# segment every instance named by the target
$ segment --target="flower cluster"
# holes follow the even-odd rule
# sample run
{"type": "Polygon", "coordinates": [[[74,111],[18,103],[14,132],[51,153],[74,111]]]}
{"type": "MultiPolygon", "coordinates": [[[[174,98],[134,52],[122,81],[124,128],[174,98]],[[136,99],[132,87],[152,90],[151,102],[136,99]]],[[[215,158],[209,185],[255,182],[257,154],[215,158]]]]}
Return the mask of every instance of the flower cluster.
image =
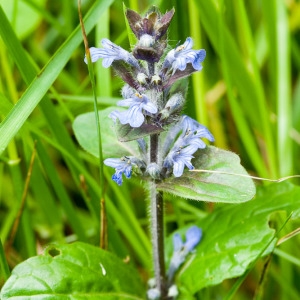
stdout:
{"type": "Polygon", "coordinates": [[[104,67],[113,67],[116,72],[126,83],[122,91],[123,99],[116,104],[121,108],[110,113],[109,117],[114,121],[118,138],[122,141],[127,140],[122,136],[122,132],[131,132],[130,140],[136,139],[140,146],[141,158],[132,157],[110,158],[103,161],[106,165],[115,168],[115,173],[112,178],[117,184],[121,185],[123,173],[128,179],[136,172],[146,178],[147,176],[156,180],[162,180],[173,175],[177,177],[183,176],[185,167],[190,170],[194,169],[192,161],[195,152],[206,147],[201,138],[205,138],[212,142],[214,138],[207,128],[187,116],[181,116],[181,112],[184,106],[186,89],[171,88],[174,83],[202,69],[202,64],[206,54],[205,49],[194,50],[192,37],[188,37],[184,43],[170,50],[167,47],[167,31],[174,14],[173,9],[162,15],[157,8],[153,7],[148,11],[144,17],[130,9],[126,10],[126,16],[131,29],[138,40],[131,53],[125,50],[107,39],[102,40],[102,48],[90,48],[91,59],[93,63],[101,58],[104,67]],[[152,135],[158,135],[158,152],[154,161],[151,157],[149,143],[152,135]]]}
{"type": "Polygon", "coordinates": [[[192,226],[187,230],[185,235],[186,239],[185,243],[184,244],[181,237],[179,233],[174,234],[173,239],[174,250],[171,258],[170,265],[168,271],[167,278],[168,276],[168,282],[171,283],[176,272],[185,260],[188,255],[188,254],[192,253],[194,249],[199,243],[202,237],[202,231],[199,227],[195,226],[192,226]]]}
{"type": "MultiPolygon", "coordinates": [[[[185,236],[186,239],[184,243],[179,233],[174,234],[173,239],[173,248],[174,246],[173,252],[167,274],[168,286],[168,297],[172,298],[172,299],[176,298],[179,293],[177,287],[174,283],[174,277],[176,273],[179,269],[181,265],[185,262],[189,254],[193,253],[195,251],[195,247],[199,244],[202,238],[202,229],[196,226],[192,226],[186,231],[185,236]]],[[[149,287],[147,294],[149,300],[153,300],[160,299],[160,292],[156,286],[155,279],[151,278],[148,283],[149,287]]]]}

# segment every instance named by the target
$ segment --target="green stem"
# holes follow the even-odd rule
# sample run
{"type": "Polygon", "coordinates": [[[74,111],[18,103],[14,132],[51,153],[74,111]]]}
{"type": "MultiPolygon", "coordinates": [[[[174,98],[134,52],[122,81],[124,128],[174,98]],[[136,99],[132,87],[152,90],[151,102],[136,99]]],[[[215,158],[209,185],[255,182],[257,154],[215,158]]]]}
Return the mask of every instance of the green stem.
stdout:
{"type": "Polygon", "coordinates": [[[8,267],[7,261],[5,256],[5,252],[3,247],[1,239],[0,240],[0,273],[2,274],[0,277],[1,280],[1,277],[2,276],[2,279],[7,280],[9,278],[10,274],[9,265],[8,267]]]}
{"type": "MultiPolygon", "coordinates": [[[[164,233],[163,210],[163,193],[157,191],[155,179],[150,183],[150,196],[151,202],[150,206],[151,212],[151,227],[152,239],[153,255],[155,276],[157,289],[159,290],[161,295],[161,299],[165,299],[167,294],[167,289],[165,277],[164,247],[164,233]]],[[[157,163],[158,145],[158,135],[150,135],[150,163],[154,162],[157,163]]]]}

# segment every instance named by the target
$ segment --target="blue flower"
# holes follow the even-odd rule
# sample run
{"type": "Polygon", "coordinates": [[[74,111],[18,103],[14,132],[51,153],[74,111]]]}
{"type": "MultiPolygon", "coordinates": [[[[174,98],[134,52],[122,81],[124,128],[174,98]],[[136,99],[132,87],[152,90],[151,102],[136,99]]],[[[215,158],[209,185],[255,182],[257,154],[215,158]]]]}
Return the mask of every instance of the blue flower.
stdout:
{"type": "Polygon", "coordinates": [[[169,283],[171,282],[175,273],[183,262],[184,262],[188,254],[192,252],[194,249],[199,243],[202,237],[202,231],[199,227],[195,226],[191,226],[187,231],[185,235],[186,239],[185,243],[184,244],[181,237],[178,233],[174,234],[173,239],[174,251],[170,262],[170,266],[168,272],[168,279],[169,283]]]}
{"type": "MultiPolygon", "coordinates": [[[[214,138],[207,128],[188,116],[183,116],[179,122],[170,130],[167,137],[166,136],[165,145],[169,147],[172,142],[181,130],[181,135],[177,139],[172,148],[169,152],[164,161],[163,167],[167,168],[168,172],[173,166],[173,173],[175,177],[179,177],[183,174],[184,166],[187,166],[190,170],[195,169],[191,163],[191,159],[195,156],[191,156],[199,149],[202,149],[206,147],[206,144],[200,138],[206,138],[213,143],[214,138]]],[[[166,153],[166,146],[163,150],[164,153],[166,153]]]]}
{"type": "Polygon", "coordinates": [[[214,137],[206,127],[200,124],[195,120],[187,116],[183,116],[181,122],[182,130],[182,134],[178,140],[178,143],[182,145],[193,145],[200,149],[206,148],[206,144],[200,139],[203,138],[207,138],[210,142],[214,142],[214,137]]]}
{"type": "Polygon", "coordinates": [[[112,178],[119,186],[122,185],[122,174],[124,173],[127,178],[131,178],[132,170],[132,163],[130,158],[125,156],[126,157],[118,158],[109,158],[104,160],[104,164],[111,167],[115,168],[115,174],[113,174],[112,178]]]}
{"type": "MultiPolygon", "coordinates": [[[[138,62],[130,53],[119,46],[113,43],[109,40],[105,38],[101,41],[103,48],[98,48],[92,47],[90,48],[91,60],[92,62],[96,62],[98,59],[103,58],[102,65],[106,68],[110,67],[114,60],[122,60],[128,63],[137,68],[139,68],[139,66],[138,62]]],[[[87,62],[86,56],[84,60],[86,64],[87,62]]]]}
{"type": "Polygon", "coordinates": [[[181,71],[185,70],[188,63],[191,63],[193,67],[196,71],[200,71],[202,68],[201,62],[205,59],[206,53],[204,49],[196,50],[192,50],[193,42],[192,38],[188,37],[183,45],[178,46],[170,51],[168,53],[163,64],[162,68],[169,68],[173,69],[173,74],[175,73],[178,68],[181,71]]]}
{"type": "Polygon", "coordinates": [[[118,118],[121,124],[128,124],[132,127],[140,127],[143,123],[145,118],[143,113],[148,113],[153,114],[157,113],[157,107],[150,101],[146,95],[137,93],[130,98],[122,100],[117,103],[120,106],[129,106],[128,110],[122,112],[114,111],[108,116],[115,120],[118,118]]]}
{"type": "Polygon", "coordinates": [[[183,174],[184,168],[186,165],[190,170],[194,169],[193,165],[191,163],[191,159],[195,156],[191,156],[197,151],[197,147],[194,145],[189,145],[185,147],[173,147],[165,159],[164,162],[163,166],[168,169],[170,169],[173,165],[173,174],[175,177],[179,177],[183,174]]]}

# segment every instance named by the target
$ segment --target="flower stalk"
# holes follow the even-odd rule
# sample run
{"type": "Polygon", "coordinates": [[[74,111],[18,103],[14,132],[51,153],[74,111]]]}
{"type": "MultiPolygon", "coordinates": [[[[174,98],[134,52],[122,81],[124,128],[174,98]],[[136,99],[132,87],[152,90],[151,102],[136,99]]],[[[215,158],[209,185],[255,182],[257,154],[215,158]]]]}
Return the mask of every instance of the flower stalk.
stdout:
{"type": "Polygon", "coordinates": [[[154,180],[150,183],[151,185],[150,197],[151,221],[151,229],[153,254],[154,268],[155,275],[156,289],[160,292],[161,299],[165,299],[167,292],[167,288],[165,274],[164,249],[164,220],[163,216],[164,214],[163,193],[158,191],[157,190],[155,181],[154,180]]]}

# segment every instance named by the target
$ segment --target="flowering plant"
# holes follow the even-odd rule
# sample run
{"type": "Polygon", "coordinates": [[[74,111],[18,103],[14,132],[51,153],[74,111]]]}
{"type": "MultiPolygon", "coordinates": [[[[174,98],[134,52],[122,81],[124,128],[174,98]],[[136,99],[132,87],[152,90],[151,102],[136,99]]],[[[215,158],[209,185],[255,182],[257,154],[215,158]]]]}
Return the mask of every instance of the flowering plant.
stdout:
{"type": "MultiPolygon", "coordinates": [[[[141,16],[133,10],[127,9],[126,13],[127,21],[137,40],[132,52],[127,51],[107,39],[102,40],[102,48],[90,47],[90,55],[92,63],[102,58],[102,65],[106,68],[112,66],[116,73],[124,80],[125,84],[121,92],[123,99],[116,104],[127,109],[111,109],[107,115],[114,122],[109,126],[113,126],[118,140],[124,143],[136,142],[139,154],[134,156],[124,153],[122,157],[106,158],[104,164],[115,169],[111,179],[121,186],[123,182],[123,175],[128,179],[135,175],[145,180],[150,191],[151,224],[155,278],[151,284],[148,293],[148,299],[164,298],[169,294],[176,295],[178,290],[174,286],[174,275],[191,251],[197,246],[201,238],[201,229],[195,226],[190,228],[186,234],[187,240],[184,245],[178,235],[174,235],[174,252],[166,277],[165,273],[163,235],[163,190],[171,192],[169,188],[172,183],[172,193],[182,196],[185,188],[191,189],[194,193],[188,192],[184,197],[200,200],[206,192],[201,188],[202,176],[196,173],[188,173],[198,167],[205,156],[209,162],[209,156],[215,156],[221,152],[221,162],[234,155],[213,147],[207,147],[203,138],[213,143],[214,137],[207,128],[188,116],[181,113],[186,103],[185,96],[187,83],[186,78],[195,72],[202,70],[206,53],[204,49],[197,50],[193,49],[193,39],[189,36],[184,43],[171,48],[167,46],[167,31],[174,14],[174,8],[163,15],[156,7],[152,7],[145,15],[141,16]]],[[[255,188],[251,180],[245,180],[242,184],[248,188],[243,201],[253,198],[255,188]]],[[[236,194],[233,190],[233,186],[227,183],[227,197],[221,192],[222,202],[234,201],[236,194]]],[[[245,172],[237,163],[229,165],[229,169],[238,168],[241,173],[245,172]]],[[[85,143],[77,131],[77,137],[83,146],[85,143]]],[[[206,182],[216,182],[214,176],[210,176],[206,182]]],[[[218,178],[217,183],[223,184],[224,179],[218,178]]],[[[209,201],[219,201],[215,190],[216,198],[209,201]]]]}
{"type": "MultiPolygon", "coordinates": [[[[182,43],[172,46],[167,44],[167,32],[174,13],[174,8],[163,14],[155,7],[153,7],[143,16],[127,8],[126,13],[127,21],[137,40],[131,53],[105,38],[101,40],[102,48],[90,47],[84,60],[89,66],[101,59],[104,68],[112,67],[116,73],[125,83],[121,91],[122,99],[117,102],[117,107],[110,107],[95,113],[99,116],[101,127],[96,123],[91,113],[80,115],[74,121],[73,128],[78,141],[85,150],[101,158],[100,171],[103,163],[114,170],[111,178],[115,189],[122,189],[123,182],[133,177],[140,178],[149,194],[151,243],[152,247],[154,278],[150,279],[146,292],[136,271],[106,251],[78,242],[71,245],[51,245],[45,249],[42,256],[33,257],[16,268],[0,293],[4,300],[17,295],[56,295],[62,292],[79,296],[88,294],[92,297],[102,297],[106,292],[119,293],[116,299],[130,299],[140,294],[149,299],[173,299],[192,294],[196,291],[186,289],[187,285],[180,275],[181,270],[187,269],[184,274],[191,274],[186,264],[197,254],[203,240],[207,240],[206,231],[195,224],[190,224],[172,235],[171,242],[165,241],[164,232],[164,194],[169,193],[180,197],[201,201],[237,203],[249,200],[254,196],[255,188],[251,179],[244,177],[228,178],[227,173],[247,174],[236,154],[209,146],[205,142],[214,142],[214,137],[208,128],[183,113],[186,104],[187,79],[191,74],[202,70],[206,54],[204,49],[193,49],[193,40],[190,36],[182,43]],[[60,270],[57,275],[52,276],[53,270],[60,270]],[[166,251],[165,244],[169,244],[170,251],[166,251]],[[35,283],[37,277],[41,284],[35,283]]],[[[105,188],[101,184],[101,204],[105,207],[105,188]]],[[[191,268],[199,268],[199,259],[188,265],[191,268]]],[[[105,222],[101,222],[101,232],[105,232],[105,222]]],[[[100,180],[104,181],[104,174],[100,172],[100,180]]],[[[101,212],[105,215],[104,207],[101,212]]]]}
{"type": "MultiPolygon", "coordinates": [[[[255,188],[236,154],[209,145],[215,138],[215,146],[235,148],[254,175],[281,181],[297,176],[275,179],[298,171],[296,146],[299,114],[297,107],[297,79],[288,75],[290,65],[297,69],[295,51],[288,51],[289,39],[294,47],[298,42],[295,29],[294,14],[297,10],[281,1],[246,4],[242,1],[174,1],[176,20],[172,9],[164,15],[153,7],[143,16],[126,9],[130,46],[125,46],[123,33],[115,39],[119,22],[109,22],[123,17],[119,1],[103,0],[84,4],[90,7],[84,19],[80,18],[81,27],[75,26],[70,5],[53,1],[27,12],[14,0],[14,15],[3,3],[0,13],[3,64],[0,136],[0,232],[0,299],[15,299],[174,299],[178,300],[228,298],[252,298],[258,295],[267,299],[274,299],[274,285],[277,297],[298,299],[296,246],[281,248],[284,241],[295,245],[299,216],[300,188],[288,182],[261,185],[255,198],[243,204],[253,196],[255,188]],[[87,35],[95,28],[97,45],[111,30],[110,40],[104,38],[99,49],[87,47],[87,35]],[[122,98],[111,98],[123,80],[122,98]],[[88,113],[91,95],[94,91],[94,112],[88,113]],[[193,45],[201,37],[206,52],[193,45]],[[192,91],[186,96],[189,77],[192,72],[192,91]],[[50,59],[40,71],[36,67],[42,63],[47,55],[50,59]],[[85,46],[87,68],[83,61],[82,36],[85,46]],[[169,24],[175,22],[179,25],[173,33],[169,24]],[[69,125],[74,121],[75,140],[69,125]],[[280,232],[291,216],[292,211],[294,219],[280,232]],[[110,75],[110,67],[122,80],[110,75]],[[232,17],[239,26],[232,28],[232,17]],[[275,276],[274,269],[279,270],[282,276],[275,276]],[[39,13],[39,23],[32,17],[39,13]],[[206,121],[205,114],[207,108],[210,112],[206,121]],[[289,280],[281,281],[286,274],[289,280]],[[88,153],[83,152],[77,141],[88,153]],[[97,72],[94,82],[94,66],[97,72]]],[[[131,5],[142,6],[150,1],[130,1],[131,5]]],[[[169,4],[161,2],[162,8],[169,4]]]]}

